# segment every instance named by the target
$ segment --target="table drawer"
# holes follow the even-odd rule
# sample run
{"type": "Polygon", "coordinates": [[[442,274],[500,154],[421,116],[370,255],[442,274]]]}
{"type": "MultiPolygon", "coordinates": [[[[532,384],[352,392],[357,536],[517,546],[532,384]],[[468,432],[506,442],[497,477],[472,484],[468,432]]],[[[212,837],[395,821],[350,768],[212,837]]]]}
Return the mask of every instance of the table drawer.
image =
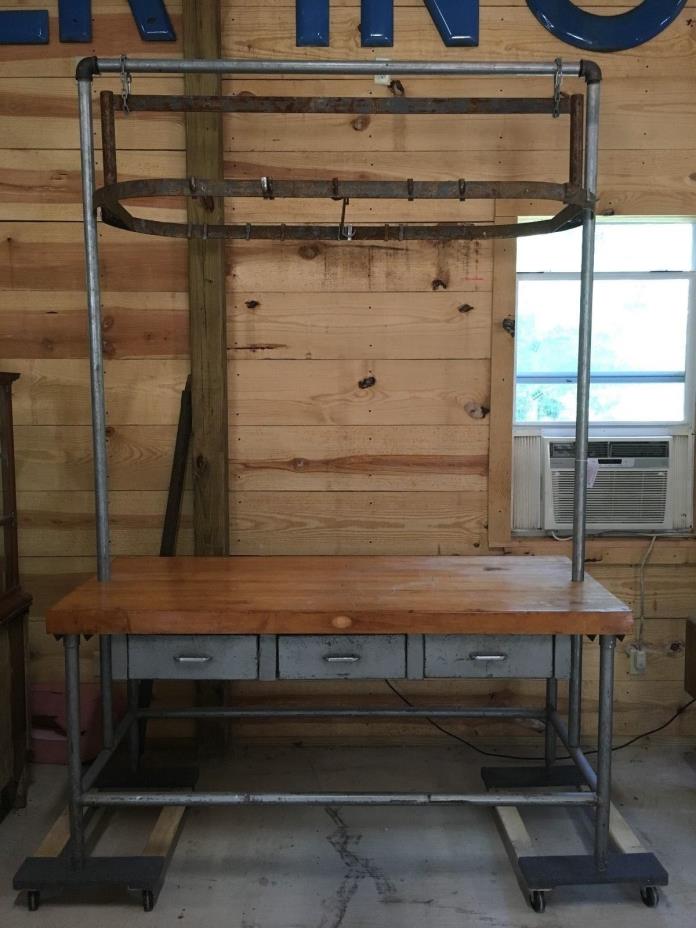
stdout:
{"type": "Polygon", "coordinates": [[[216,635],[136,635],[127,638],[129,677],[137,679],[255,679],[258,675],[258,636],[216,635]]]}
{"type": "Polygon", "coordinates": [[[373,635],[298,636],[278,636],[278,675],[280,679],[357,679],[395,677],[404,677],[406,670],[406,644],[404,635],[377,636],[373,635]]]}
{"type": "MultiPolygon", "coordinates": [[[[426,678],[451,677],[485,678],[490,677],[545,678],[554,675],[554,635],[530,636],[487,635],[481,636],[438,636],[430,635],[425,637],[424,665],[426,678]]],[[[559,666],[556,673],[560,676],[565,676],[565,661],[561,661],[564,667],[559,666]]]]}

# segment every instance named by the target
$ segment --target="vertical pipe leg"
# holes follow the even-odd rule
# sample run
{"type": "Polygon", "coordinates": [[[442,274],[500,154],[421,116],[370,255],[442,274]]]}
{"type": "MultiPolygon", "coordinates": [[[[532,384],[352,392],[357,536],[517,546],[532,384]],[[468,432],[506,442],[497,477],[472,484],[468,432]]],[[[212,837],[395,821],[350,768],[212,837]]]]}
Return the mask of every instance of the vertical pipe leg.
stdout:
{"type": "Polygon", "coordinates": [[[597,868],[601,870],[606,869],[609,839],[611,788],[612,739],[613,717],[613,691],[615,636],[603,635],[600,639],[599,719],[598,724],[597,787],[597,802],[595,822],[595,859],[597,868]]]}
{"type": "Polygon", "coordinates": [[[113,736],[114,732],[113,715],[112,664],[112,641],[110,635],[101,635],[100,640],[100,677],[103,747],[110,749],[113,745],[113,736]]]}
{"type": "Polygon", "coordinates": [[[556,761],[557,749],[557,738],[555,729],[550,720],[550,715],[557,707],[558,680],[554,677],[546,680],[546,717],[545,740],[545,763],[547,767],[551,767],[556,761]]]}
{"type": "Polygon", "coordinates": [[[571,638],[571,663],[569,685],[568,721],[569,739],[572,747],[579,747],[581,738],[582,668],[582,636],[574,634],[571,638]]]}
{"type": "Polygon", "coordinates": [[[97,540],[97,574],[100,581],[110,580],[110,555],[107,444],[102,334],[101,297],[99,270],[99,248],[95,206],[93,200],[95,185],[95,171],[92,114],[92,84],[91,79],[79,79],[78,84],[83,210],[90,365],[90,372],[97,540]]]}
{"type": "Polygon", "coordinates": [[[69,791],[68,806],[70,829],[69,857],[71,866],[76,870],[84,865],[84,823],[81,799],[82,770],[80,744],[81,727],[80,720],[80,698],[79,635],[67,635],[64,640],[66,697],[68,768],[69,791]]]}
{"type": "Polygon", "coordinates": [[[129,679],[127,684],[128,694],[128,711],[133,720],[130,726],[128,734],[129,740],[129,761],[132,772],[136,772],[140,764],[140,726],[136,716],[139,705],[139,680],[129,679]]]}

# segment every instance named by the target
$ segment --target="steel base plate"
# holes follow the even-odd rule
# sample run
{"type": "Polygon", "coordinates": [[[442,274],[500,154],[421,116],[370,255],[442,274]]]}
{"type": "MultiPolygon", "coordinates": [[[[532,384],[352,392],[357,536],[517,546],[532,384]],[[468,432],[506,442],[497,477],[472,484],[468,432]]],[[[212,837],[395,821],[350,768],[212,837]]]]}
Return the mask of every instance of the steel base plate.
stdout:
{"type": "Polygon", "coordinates": [[[519,874],[529,890],[549,890],[559,886],[601,884],[632,883],[644,886],[664,886],[668,884],[668,873],[652,853],[609,854],[607,869],[598,870],[593,855],[528,856],[517,859],[519,874]]]}
{"type": "Polygon", "coordinates": [[[80,869],[72,868],[67,855],[56,857],[29,857],[22,863],[13,880],[14,890],[55,890],[73,887],[99,886],[104,887],[121,886],[126,889],[150,891],[156,893],[163,881],[167,864],[167,858],[154,856],[108,857],[86,857],[83,865],[80,869]]]}

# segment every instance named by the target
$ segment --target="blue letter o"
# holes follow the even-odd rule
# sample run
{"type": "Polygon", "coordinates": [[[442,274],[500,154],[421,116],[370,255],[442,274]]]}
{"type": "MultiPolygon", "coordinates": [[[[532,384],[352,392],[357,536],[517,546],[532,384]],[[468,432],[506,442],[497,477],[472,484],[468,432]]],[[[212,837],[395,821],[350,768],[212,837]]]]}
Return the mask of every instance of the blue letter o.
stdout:
{"type": "Polygon", "coordinates": [[[608,52],[623,50],[635,47],[650,41],[674,21],[686,4],[687,0],[644,0],[632,10],[620,14],[607,16],[590,13],[579,9],[572,0],[527,0],[529,8],[544,27],[559,39],[571,45],[591,51],[608,52]]]}

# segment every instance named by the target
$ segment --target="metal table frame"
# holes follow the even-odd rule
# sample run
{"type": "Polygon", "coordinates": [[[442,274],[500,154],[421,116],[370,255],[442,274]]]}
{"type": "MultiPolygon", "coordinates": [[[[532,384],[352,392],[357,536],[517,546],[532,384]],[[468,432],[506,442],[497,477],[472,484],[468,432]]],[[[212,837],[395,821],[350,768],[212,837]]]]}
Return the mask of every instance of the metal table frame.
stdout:
{"type": "MultiPolygon", "coordinates": [[[[557,712],[557,679],[547,679],[545,707],[531,708],[280,709],[197,708],[158,710],[137,708],[137,681],[129,680],[129,708],[119,725],[113,728],[111,638],[101,636],[100,663],[104,748],[84,773],[80,756],[79,634],[64,637],[67,704],[70,840],[60,858],[27,858],[15,879],[15,888],[30,890],[30,908],[42,889],[93,884],[115,884],[141,890],[148,909],[164,878],[165,858],[108,858],[89,856],[85,849],[85,823],[93,807],[188,805],[393,805],[475,804],[495,807],[518,879],[538,911],[545,891],[564,884],[627,882],[651,888],[667,883],[667,873],[651,853],[610,853],[610,808],[614,635],[600,635],[599,724],[596,772],[580,747],[581,722],[582,638],[572,635],[568,725],[557,712]],[[111,790],[100,778],[122,740],[129,739],[132,765],[138,767],[140,721],[147,718],[260,718],[265,717],[381,717],[524,718],[545,721],[545,766],[489,768],[482,773],[488,791],[481,794],[373,793],[204,792],[178,788],[161,790],[152,782],[132,791],[111,790]],[[594,810],[594,854],[550,857],[522,855],[503,813],[509,806],[582,806],[594,810]],[[555,766],[557,738],[564,744],[574,765],[555,766]]],[[[204,236],[212,230],[134,228],[119,199],[128,195],[172,193],[191,195],[259,195],[259,187],[245,191],[229,182],[164,182],[116,183],[115,143],[109,142],[114,105],[112,93],[101,97],[105,121],[105,187],[96,191],[93,134],[92,81],[98,75],[213,73],[243,75],[438,75],[456,77],[552,77],[558,101],[561,77],[584,78],[586,85],[584,151],[580,164],[571,158],[570,179],[575,188],[562,194],[574,224],[583,224],[578,363],[572,581],[584,581],[591,334],[600,87],[602,73],[594,62],[458,62],[219,60],[85,58],[77,66],[95,479],[98,580],[110,580],[110,553],[105,405],[103,369],[97,206],[101,206],[103,220],[123,228],[172,235],[204,236]]],[[[300,195],[347,197],[349,187],[317,181],[300,195]]],[[[409,179],[400,190],[393,187],[380,195],[414,197],[418,192],[409,179]]],[[[224,225],[214,232],[219,237],[250,238],[250,234],[228,234],[224,225]]],[[[578,138],[577,117],[571,130],[571,153],[578,138]]],[[[286,184],[275,182],[275,192],[293,196],[286,184]]],[[[507,185],[493,184],[488,195],[500,195],[507,185]]],[[[184,101],[164,108],[186,108],[186,98],[162,98],[184,101]]],[[[447,195],[465,195],[462,183],[447,195]]],[[[277,111],[280,104],[268,103],[265,111],[277,111]]],[[[300,111],[322,111],[315,103],[300,111]]],[[[383,111],[398,111],[398,105],[384,106],[383,111]]],[[[228,110],[231,104],[207,104],[228,110]]],[[[452,237],[487,237],[464,234],[452,237]]]]}

